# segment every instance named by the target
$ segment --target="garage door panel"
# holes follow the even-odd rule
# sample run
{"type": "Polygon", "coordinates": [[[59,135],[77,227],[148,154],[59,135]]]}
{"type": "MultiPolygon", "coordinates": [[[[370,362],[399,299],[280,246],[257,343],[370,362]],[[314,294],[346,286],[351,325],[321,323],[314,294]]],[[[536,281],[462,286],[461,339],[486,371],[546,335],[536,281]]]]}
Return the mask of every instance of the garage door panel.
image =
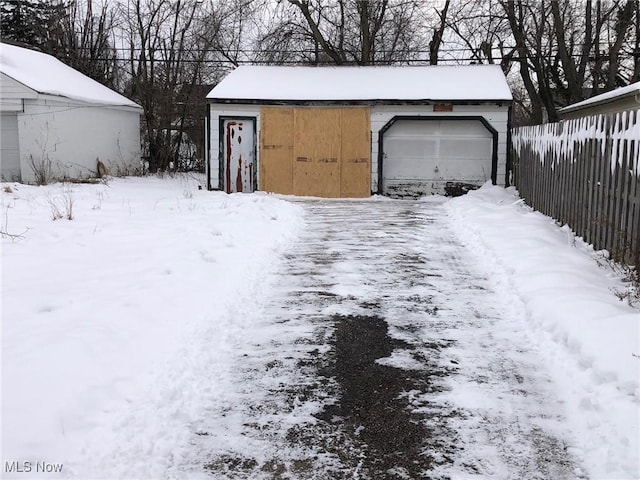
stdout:
{"type": "Polygon", "coordinates": [[[414,158],[410,158],[396,165],[394,169],[389,171],[385,177],[387,180],[398,179],[409,180],[442,181],[478,181],[482,183],[490,179],[492,173],[484,168],[483,164],[467,159],[455,158],[449,159],[436,165],[429,163],[425,163],[424,159],[414,158]],[[422,177],[416,177],[415,170],[421,170],[426,174],[422,177]],[[431,172],[426,171],[427,168],[432,168],[431,172]]]}
{"type": "Polygon", "coordinates": [[[410,196],[416,196],[429,195],[439,188],[439,182],[431,180],[423,180],[423,181],[412,179],[389,179],[385,181],[384,188],[384,192],[386,195],[403,197],[410,196]]]}
{"type": "Polygon", "coordinates": [[[402,120],[398,122],[391,128],[396,136],[411,137],[416,137],[435,136],[439,135],[440,124],[443,122],[437,121],[414,121],[402,120]],[[398,123],[402,125],[401,128],[397,128],[398,123]]]}
{"type": "Polygon", "coordinates": [[[392,155],[402,157],[418,157],[422,158],[426,156],[436,157],[438,150],[438,142],[436,139],[408,137],[399,137],[395,138],[385,139],[385,152],[391,152],[392,155]]]}
{"type": "Polygon", "coordinates": [[[439,158],[467,158],[480,161],[491,157],[492,150],[492,146],[486,139],[468,138],[457,138],[455,139],[441,139],[439,143],[439,158]]]}
{"type": "Polygon", "coordinates": [[[451,120],[449,121],[441,121],[439,129],[440,136],[469,137],[480,137],[487,138],[491,136],[481,122],[473,120],[451,120]]]}
{"type": "Polygon", "coordinates": [[[420,195],[434,193],[444,193],[447,182],[458,182],[480,185],[491,178],[493,146],[493,136],[480,121],[476,120],[398,120],[384,133],[383,144],[383,193],[404,195],[411,194],[420,195]]]}
{"type": "Polygon", "coordinates": [[[451,181],[456,181],[472,183],[477,182],[481,184],[491,179],[491,168],[487,169],[482,162],[471,161],[467,159],[454,158],[456,159],[448,159],[439,169],[439,176],[438,180],[451,181]]]}
{"type": "Polygon", "coordinates": [[[401,162],[389,162],[388,169],[385,169],[385,178],[390,179],[409,179],[416,178],[415,172],[418,170],[423,171],[425,167],[425,162],[423,158],[407,157],[401,162]]]}
{"type": "Polygon", "coordinates": [[[394,135],[406,137],[439,137],[453,136],[457,137],[462,136],[476,136],[487,137],[488,133],[482,123],[476,120],[441,120],[425,119],[423,120],[400,120],[390,129],[394,135]]]}

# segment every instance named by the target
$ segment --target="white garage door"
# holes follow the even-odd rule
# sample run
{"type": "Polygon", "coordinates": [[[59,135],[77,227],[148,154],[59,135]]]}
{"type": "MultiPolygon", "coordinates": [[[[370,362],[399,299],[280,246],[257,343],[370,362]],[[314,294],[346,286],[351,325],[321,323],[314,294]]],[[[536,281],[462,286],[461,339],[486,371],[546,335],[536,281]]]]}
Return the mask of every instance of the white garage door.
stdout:
{"type": "Polygon", "coordinates": [[[0,176],[3,181],[20,181],[20,169],[17,116],[15,112],[10,113],[1,113],[0,118],[0,176]]]}
{"type": "Polygon", "coordinates": [[[479,120],[433,120],[398,120],[384,133],[383,142],[382,173],[383,193],[392,196],[444,194],[446,190],[458,190],[468,184],[478,186],[491,179],[492,167],[493,136],[479,120]]]}

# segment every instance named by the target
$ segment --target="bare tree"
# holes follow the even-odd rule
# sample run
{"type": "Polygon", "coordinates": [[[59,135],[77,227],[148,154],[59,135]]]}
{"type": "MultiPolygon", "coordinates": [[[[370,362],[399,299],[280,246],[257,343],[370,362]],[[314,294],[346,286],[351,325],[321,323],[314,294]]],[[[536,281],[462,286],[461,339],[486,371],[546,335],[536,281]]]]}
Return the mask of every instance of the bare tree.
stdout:
{"type": "Polygon", "coordinates": [[[237,66],[244,62],[250,61],[252,56],[248,51],[251,44],[251,38],[257,34],[257,19],[265,10],[264,5],[254,0],[236,0],[229,2],[222,2],[211,6],[199,21],[199,30],[202,41],[202,48],[210,49],[212,55],[210,60],[220,63],[226,63],[231,66],[237,66]]]}
{"type": "Polygon", "coordinates": [[[633,59],[633,65],[629,79],[629,83],[640,81],[640,1],[635,1],[635,25],[634,29],[633,40],[630,44],[629,48],[624,53],[633,59]]]}
{"type": "MultiPolygon", "coordinates": [[[[623,55],[625,45],[628,45],[628,34],[634,31],[633,26],[639,9],[638,5],[640,2],[637,0],[629,0],[622,6],[616,10],[616,15],[613,27],[614,36],[609,44],[609,68],[607,78],[606,90],[610,90],[618,86],[622,83],[627,83],[630,79],[624,78],[623,55]]],[[[634,43],[637,45],[638,40],[636,35],[634,43]]]]}
{"type": "Polygon", "coordinates": [[[151,171],[192,168],[184,162],[180,155],[186,141],[202,154],[206,94],[228,69],[248,60],[250,55],[246,52],[247,37],[255,33],[255,13],[261,7],[260,3],[250,0],[237,0],[230,2],[205,2],[201,0],[131,0],[120,6],[121,17],[126,19],[124,33],[128,54],[126,62],[130,73],[126,92],[144,108],[142,135],[151,171]]]}
{"type": "Polygon", "coordinates": [[[24,0],[14,1],[1,0],[0,5],[0,16],[2,39],[13,40],[52,55],[88,76],[112,88],[117,87],[118,75],[117,55],[111,37],[114,26],[114,15],[105,2],[96,12],[93,7],[93,0],[60,0],[46,1],[38,0],[30,1],[24,0]]]}
{"type": "Polygon", "coordinates": [[[499,63],[506,76],[512,71],[514,57],[517,53],[508,20],[499,0],[471,0],[463,3],[459,2],[455,3],[446,20],[449,37],[449,48],[445,50],[449,60],[455,60],[461,63],[495,64],[499,63]]]}
{"type": "Polygon", "coordinates": [[[361,65],[406,63],[427,49],[422,22],[423,3],[416,0],[340,0],[333,2],[318,0],[289,0],[280,6],[279,11],[271,17],[271,26],[259,37],[260,59],[269,62],[292,62],[331,63],[337,65],[361,65]]]}
{"type": "Polygon", "coordinates": [[[90,77],[112,88],[117,88],[119,79],[118,66],[118,56],[113,44],[112,37],[114,26],[114,13],[105,2],[99,8],[97,12],[93,9],[93,0],[82,2],[74,0],[66,4],[67,14],[61,23],[60,46],[61,50],[58,55],[64,59],[69,65],[90,77]]]}
{"type": "Polygon", "coordinates": [[[197,81],[197,74],[201,64],[200,49],[192,49],[197,39],[192,28],[199,4],[196,0],[134,0],[120,6],[122,15],[127,21],[125,33],[129,49],[128,66],[131,75],[126,92],[143,106],[143,138],[148,151],[150,171],[177,169],[177,153],[185,138],[184,133],[187,103],[184,99],[190,96],[197,81]]]}
{"type": "Polygon", "coordinates": [[[626,83],[624,72],[635,68],[632,62],[625,60],[623,53],[637,42],[637,38],[631,39],[634,22],[638,11],[637,0],[617,1],[575,2],[568,0],[531,1],[501,0],[516,48],[520,75],[531,101],[531,122],[540,123],[546,119],[553,121],[558,119],[557,109],[601,92],[610,90],[626,83]]]}

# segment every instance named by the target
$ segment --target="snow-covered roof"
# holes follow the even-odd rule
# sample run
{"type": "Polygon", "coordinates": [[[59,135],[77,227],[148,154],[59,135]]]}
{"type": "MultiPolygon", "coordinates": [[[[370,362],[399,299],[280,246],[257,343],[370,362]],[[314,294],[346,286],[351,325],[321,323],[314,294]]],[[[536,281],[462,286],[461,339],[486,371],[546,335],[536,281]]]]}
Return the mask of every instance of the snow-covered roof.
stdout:
{"type": "Polygon", "coordinates": [[[511,92],[501,68],[496,65],[469,65],[459,66],[310,67],[239,66],[207,94],[208,99],[233,102],[250,101],[445,101],[512,101],[511,92]]]}
{"type": "Polygon", "coordinates": [[[624,87],[619,88],[590,98],[586,100],[573,104],[563,108],[559,109],[559,113],[567,113],[582,108],[599,104],[608,103],[617,99],[637,95],[640,100],[640,82],[636,82],[624,87]]]}
{"type": "Polygon", "coordinates": [[[39,93],[65,97],[71,99],[105,105],[119,106],[140,107],[134,102],[61,62],[53,56],[32,50],[0,42],[0,71],[29,88],[39,93]]]}

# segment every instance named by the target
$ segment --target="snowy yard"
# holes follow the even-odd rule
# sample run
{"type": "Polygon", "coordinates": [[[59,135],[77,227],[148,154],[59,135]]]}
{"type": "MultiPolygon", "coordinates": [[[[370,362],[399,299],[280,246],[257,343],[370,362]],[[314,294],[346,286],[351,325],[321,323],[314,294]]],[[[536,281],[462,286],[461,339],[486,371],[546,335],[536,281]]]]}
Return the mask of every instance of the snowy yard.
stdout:
{"type": "Polygon", "coordinates": [[[2,237],[2,478],[57,478],[345,478],[640,479],[640,312],[618,298],[629,287],[570,231],[526,207],[511,190],[488,186],[459,199],[392,200],[379,197],[363,200],[290,199],[263,194],[233,195],[199,190],[197,177],[113,179],[106,184],[33,186],[2,183],[1,229],[18,237],[2,237]]]}

